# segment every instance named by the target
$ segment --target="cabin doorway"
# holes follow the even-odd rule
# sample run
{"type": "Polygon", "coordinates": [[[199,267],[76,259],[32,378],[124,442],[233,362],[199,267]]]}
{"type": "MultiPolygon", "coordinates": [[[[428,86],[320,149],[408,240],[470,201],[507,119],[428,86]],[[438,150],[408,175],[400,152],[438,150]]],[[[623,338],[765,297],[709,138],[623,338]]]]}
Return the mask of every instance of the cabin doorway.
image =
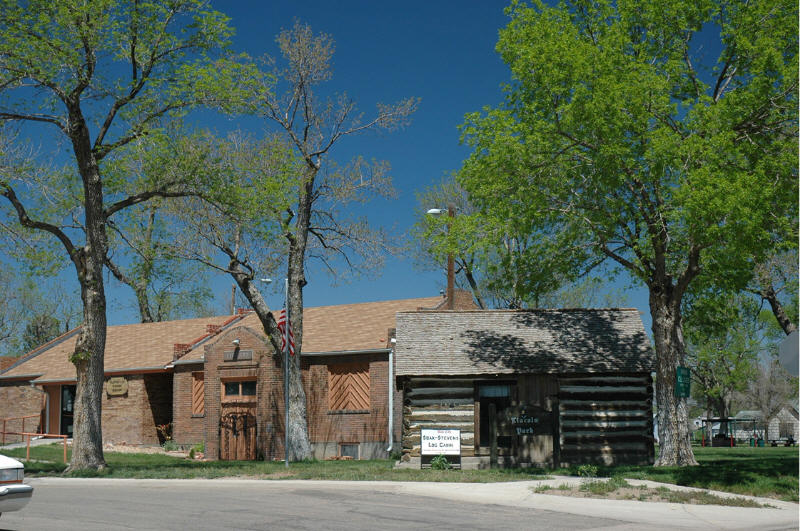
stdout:
{"type": "MultiPolygon", "coordinates": [[[[494,404],[498,419],[504,410],[511,406],[516,390],[516,386],[515,382],[477,382],[477,397],[479,409],[478,414],[478,439],[479,447],[487,448],[491,445],[490,436],[490,425],[492,420],[490,416],[490,404],[494,404]]],[[[497,435],[497,443],[499,448],[511,448],[512,444],[512,437],[504,435],[497,435]]]]}

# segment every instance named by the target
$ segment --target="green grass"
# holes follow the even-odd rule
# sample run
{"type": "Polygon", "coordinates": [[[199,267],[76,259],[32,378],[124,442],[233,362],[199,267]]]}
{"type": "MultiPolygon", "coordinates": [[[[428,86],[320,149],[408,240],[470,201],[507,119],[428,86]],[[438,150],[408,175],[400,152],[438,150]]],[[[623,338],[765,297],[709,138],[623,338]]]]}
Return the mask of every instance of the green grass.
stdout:
{"type": "MultiPolygon", "coordinates": [[[[692,467],[672,467],[626,466],[608,467],[598,466],[598,477],[619,477],[631,479],[643,479],[667,483],[722,491],[745,495],[769,497],[789,501],[798,502],[798,447],[764,447],[760,448],[746,447],[722,448],[693,448],[700,466],[692,467]]],[[[555,470],[553,474],[577,475],[577,467],[555,470]]]]}
{"type": "MultiPolygon", "coordinates": [[[[246,477],[258,479],[300,479],[480,482],[494,482],[542,479],[545,474],[578,475],[578,467],[565,468],[554,470],[524,469],[474,470],[440,470],[392,469],[394,462],[390,460],[352,461],[327,461],[292,463],[287,472],[282,462],[252,462],[196,461],[158,454],[136,454],[105,452],[108,469],[101,472],[81,472],[72,475],[83,477],[136,478],[201,478],[246,477]]],[[[666,483],[718,490],[737,494],[768,497],[789,501],[798,502],[798,448],[772,447],[755,448],[747,447],[730,448],[695,448],[695,454],[700,465],[696,467],[665,467],[637,466],[597,467],[597,477],[614,478],[645,479],[666,483]]],[[[61,475],[66,467],[61,461],[62,449],[57,445],[31,447],[31,461],[26,464],[26,475],[61,475]]],[[[6,455],[24,459],[25,449],[3,450],[6,455]]]]}

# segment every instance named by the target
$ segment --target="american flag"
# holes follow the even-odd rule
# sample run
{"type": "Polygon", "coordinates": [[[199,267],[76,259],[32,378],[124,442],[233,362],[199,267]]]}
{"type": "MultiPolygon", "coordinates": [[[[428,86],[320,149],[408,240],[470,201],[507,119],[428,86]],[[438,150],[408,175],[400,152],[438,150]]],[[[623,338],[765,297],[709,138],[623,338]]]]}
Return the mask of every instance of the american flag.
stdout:
{"type": "Polygon", "coordinates": [[[281,333],[281,349],[284,353],[286,349],[287,337],[288,335],[289,351],[290,355],[294,356],[295,350],[294,339],[290,323],[289,323],[287,327],[286,309],[281,309],[278,315],[277,324],[278,329],[281,333]]]}

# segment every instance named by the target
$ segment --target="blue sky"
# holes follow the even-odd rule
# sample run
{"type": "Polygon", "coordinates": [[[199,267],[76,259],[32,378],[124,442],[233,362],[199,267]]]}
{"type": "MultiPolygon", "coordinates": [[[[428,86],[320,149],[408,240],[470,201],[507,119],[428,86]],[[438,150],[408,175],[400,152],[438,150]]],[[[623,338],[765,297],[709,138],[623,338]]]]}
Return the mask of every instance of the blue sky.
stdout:
{"type": "MultiPolygon", "coordinates": [[[[330,34],[337,44],[333,62],[333,78],[324,89],[326,93],[348,92],[368,118],[378,103],[392,103],[411,96],[422,100],[409,128],[387,134],[368,134],[342,139],[331,152],[331,157],[342,164],[356,155],[390,161],[397,198],[376,200],[360,208],[372,223],[402,237],[414,222],[415,193],[441,180],[443,176],[457,169],[470,152],[459,144],[459,127],[465,114],[502,101],[501,85],[509,81],[509,71],[494,50],[499,30],[509,22],[503,11],[506,2],[481,0],[380,2],[354,1],[281,1],[211,0],[212,7],[229,15],[236,32],[232,48],[252,56],[279,55],[274,36],[297,20],[310,24],[314,31],[330,34]]],[[[437,295],[445,284],[445,272],[420,271],[405,257],[388,257],[384,268],[373,276],[336,284],[317,264],[311,264],[307,273],[309,282],[304,291],[306,307],[437,295]]],[[[276,130],[272,124],[255,117],[224,117],[205,112],[192,115],[195,125],[224,133],[238,128],[259,135],[276,130]]],[[[138,318],[132,291],[111,279],[107,286],[110,325],[136,322],[138,318]]],[[[231,279],[221,274],[214,277],[212,285],[221,313],[230,295],[231,279]]],[[[624,304],[640,308],[647,330],[650,326],[646,291],[639,289],[631,292],[624,304]]],[[[282,282],[276,282],[266,298],[272,308],[282,307],[282,282]]],[[[59,277],[77,285],[70,267],[59,277]]],[[[624,278],[611,284],[615,289],[628,284],[624,278]]]]}
{"type": "MultiPolygon", "coordinates": [[[[459,143],[458,127],[465,114],[502,101],[501,85],[509,80],[509,71],[494,50],[499,30],[507,24],[503,1],[409,1],[398,3],[355,1],[262,2],[213,0],[212,5],[232,18],[231,24],[236,30],[233,47],[254,56],[279,55],[274,38],[281,30],[292,26],[295,19],[310,24],[314,31],[330,34],[337,44],[333,62],[334,76],[324,90],[349,93],[368,117],[378,103],[391,103],[410,96],[422,98],[411,125],[404,130],[385,134],[369,134],[343,139],[331,153],[332,158],[344,163],[355,155],[389,161],[398,196],[391,200],[375,200],[362,208],[372,223],[403,235],[413,223],[416,193],[458,168],[470,152],[459,143]]],[[[376,275],[334,285],[331,278],[316,265],[310,265],[304,297],[306,306],[313,306],[438,295],[445,283],[444,272],[419,271],[408,258],[389,257],[384,268],[376,275]]],[[[254,118],[214,118],[200,124],[220,132],[240,128],[256,134],[274,130],[270,123],[254,118]]],[[[120,308],[119,299],[111,304],[110,324],[135,322],[137,315],[130,303],[120,308]]],[[[645,312],[645,325],[649,329],[646,295],[638,290],[627,301],[645,312]]],[[[221,275],[214,282],[214,290],[222,300],[229,296],[231,280],[221,275]]],[[[110,298],[131,298],[125,288],[109,288],[110,298]]],[[[282,293],[271,292],[267,299],[272,307],[281,307],[282,293]]]]}
{"type": "MultiPolygon", "coordinates": [[[[234,48],[255,56],[279,54],[273,37],[282,29],[291,27],[295,19],[310,24],[314,31],[328,33],[335,39],[334,76],[326,89],[348,92],[368,116],[378,102],[392,102],[411,96],[422,98],[410,128],[389,134],[370,134],[346,139],[335,147],[332,157],[344,163],[356,154],[390,161],[398,198],[390,200],[375,200],[363,209],[372,222],[403,235],[413,223],[415,193],[438,181],[446,174],[459,168],[469,152],[459,141],[458,127],[465,114],[502,101],[501,85],[509,81],[509,71],[494,50],[499,30],[507,24],[503,2],[483,1],[410,1],[399,3],[348,1],[344,2],[289,2],[214,1],[213,6],[231,17],[236,33],[234,48]]],[[[329,276],[312,265],[304,295],[306,305],[311,306],[436,295],[445,285],[444,272],[418,271],[408,259],[390,258],[376,279],[364,278],[333,286],[329,276]]],[[[270,125],[258,120],[248,119],[207,124],[220,130],[243,126],[258,134],[270,125]]],[[[642,290],[636,290],[626,301],[647,312],[647,299],[642,290]]],[[[271,294],[268,301],[274,306],[280,305],[280,294],[271,294]]],[[[220,280],[220,290],[228,294],[227,280],[220,280]]]]}

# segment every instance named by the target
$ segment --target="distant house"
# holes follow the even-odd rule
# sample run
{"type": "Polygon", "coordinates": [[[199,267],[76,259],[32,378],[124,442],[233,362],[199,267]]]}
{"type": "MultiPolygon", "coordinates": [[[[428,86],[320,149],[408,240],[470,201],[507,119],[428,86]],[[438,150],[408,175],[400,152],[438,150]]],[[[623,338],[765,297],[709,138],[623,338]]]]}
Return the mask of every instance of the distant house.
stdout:
{"type": "MultiPolygon", "coordinates": [[[[788,406],[781,409],[770,421],[768,426],[765,426],[764,420],[761,412],[757,410],[744,410],[739,412],[735,417],[737,419],[753,419],[755,423],[757,435],[769,441],[780,440],[786,440],[791,438],[795,441],[800,440],[800,424],[797,408],[788,406]]],[[[735,435],[736,439],[746,439],[753,436],[753,430],[746,421],[738,424],[735,435]]]]}
{"type": "Polygon", "coordinates": [[[397,317],[396,379],[403,392],[403,451],[408,461],[421,455],[421,428],[460,429],[462,456],[474,456],[489,461],[490,443],[491,410],[498,419],[509,421],[496,435],[499,455],[506,463],[559,465],[593,462],[610,464],[654,462],[652,405],[654,354],[636,309],[571,309],[567,310],[513,310],[401,312],[397,317]]]}

